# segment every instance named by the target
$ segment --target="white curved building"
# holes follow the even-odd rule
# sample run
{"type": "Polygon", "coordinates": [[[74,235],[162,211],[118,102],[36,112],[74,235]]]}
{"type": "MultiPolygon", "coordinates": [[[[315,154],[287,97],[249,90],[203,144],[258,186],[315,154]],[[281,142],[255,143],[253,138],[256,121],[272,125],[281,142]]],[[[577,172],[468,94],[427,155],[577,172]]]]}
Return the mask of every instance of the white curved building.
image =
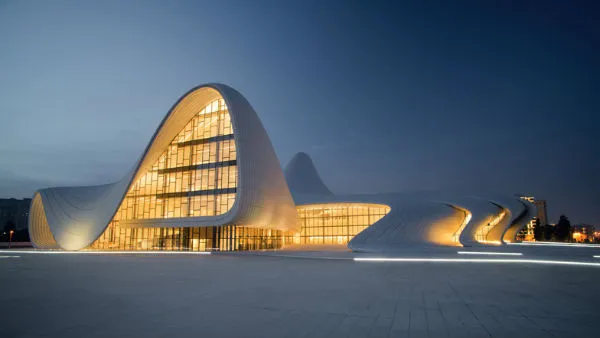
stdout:
{"type": "Polygon", "coordinates": [[[174,105],[158,128],[142,155],[131,170],[120,181],[107,185],[88,187],[42,189],[35,194],[30,215],[29,229],[32,242],[39,248],[146,250],[196,250],[281,247],[284,232],[297,229],[295,208],[278,161],[269,139],[256,113],[242,95],[226,85],[210,84],[197,87],[188,92],[174,105]]]}
{"type": "Polygon", "coordinates": [[[286,179],[294,198],[299,215],[301,244],[347,244],[349,248],[355,251],[379,252],[412,246],[465,246],[498,245],[516,241],[517,234],[531,219],[535,213],[534,205],[516,196],[499,196],[492,194],[465,195],[460,193],[438,192],[387,193],[363,195],[335,195],[324,185],[308,155],[301,153],[295,155],[285,170],[286,179]]]}
{"type": "Polygon", "coordinates": [[[207,84],[192,89],[177,101],[159,126],[145,150],[133,167],[120,181],[100,186],[48,188],[37,191],[32,201],[29,222],[30,238],[37,248],[76,250],[189,250],[194,251],[276,249],[291,244],[340,244],[358,251],[383,251],[413,245],[498,245],[515,240],[517,233],[535,214],[533,205],[516,197],[506,196],[465,196],[447,193],[409,193],[339,196],[332,193],[322,181],[308,155],[300,153],[294,157],[283,173],[268,136],[254,110],[240,93],[223,84],[207,84]]]}

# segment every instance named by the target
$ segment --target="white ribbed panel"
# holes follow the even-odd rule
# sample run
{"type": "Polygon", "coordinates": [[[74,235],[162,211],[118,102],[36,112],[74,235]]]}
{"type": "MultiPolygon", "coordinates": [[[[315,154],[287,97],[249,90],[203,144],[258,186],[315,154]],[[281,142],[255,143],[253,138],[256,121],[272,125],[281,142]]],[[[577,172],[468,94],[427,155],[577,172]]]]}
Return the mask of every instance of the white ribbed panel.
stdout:
{"type": "Polygon", "coordinates": [[[48,225],[41,197],[40,195],[36,193],[33,198],[31,204],[28,221],[29,225],[29,233],[31,241],[36,248],[43,249],[53,249],[58,248],[58,244],[56,242],[48,225]]]}

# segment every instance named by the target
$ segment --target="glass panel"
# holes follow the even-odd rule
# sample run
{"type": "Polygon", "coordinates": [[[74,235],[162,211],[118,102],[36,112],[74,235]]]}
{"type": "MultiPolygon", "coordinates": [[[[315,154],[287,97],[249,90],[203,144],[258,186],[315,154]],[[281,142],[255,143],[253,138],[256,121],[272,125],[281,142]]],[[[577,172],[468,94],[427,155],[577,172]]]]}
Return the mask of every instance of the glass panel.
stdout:
{"type": "Polygon", "coordinates": [[[173,139],[149,170],[138,178],[131,186],[113,219],[100,237],[86,249],[95,250],[184,250],[199,251],[222,250],[254,250],[277,249],[286,244],[299,242],[299,233],[245,227],[241,225],[209,226],[205,227],[133,228],[118,226],[120,222],[129,220],[209,216],[224,214],[234,206],[238,181],[237,153],[230,115],[224,99],[220,98],[209,103],[195,115],[173,139]]]}
{"type": "Polygon", "coordinates": [[[232,132],[231,119],[223,99],[220,98],[209,103],[185,125],[181,132],[177,134],[149,171],[133,183],[117,213],[114,220],[125,220],[220,215],[230,210],[233,205],[237,183],[236,147],[232,132]],[[225,201],[219,205],[215,205],[216,200],[225,201]]]}
{"type": "Polygon", "coordinates": [[[293,243],[296,233],[276,230],[251,228],[231,225],[219,226],[184,228],[150,228],[136,229],[119,227],[119,221],[112,221],[104,232],[87,250],[118,250],[155,251],[210,251],[215,250],[226,251],[279,249],[285,244],[293,243]]]}
{"type": "MultiPolygon", "coordinates": [[[[326,204],[297,206],[298,222],[301,227],[299,242],[302,244],[345,244],[359,233],[385,216],[390,210],[389,206],[384,205],[353,203],[346,203],[342,204],[326,204]]],[[[298,242],[296,239],[291,242],[298,242]]]]}

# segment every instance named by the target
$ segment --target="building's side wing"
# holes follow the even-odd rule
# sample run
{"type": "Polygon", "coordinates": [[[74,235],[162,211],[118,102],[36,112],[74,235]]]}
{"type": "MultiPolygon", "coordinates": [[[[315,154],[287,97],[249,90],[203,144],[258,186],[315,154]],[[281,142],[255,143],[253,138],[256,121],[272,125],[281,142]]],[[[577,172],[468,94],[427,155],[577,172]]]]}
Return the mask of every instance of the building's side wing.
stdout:
{"type": "Polygon", "coordinates": [[[527,208],[517,197],[508,197],[491,199],[487,198],[449,194],[425,194],[418,196],[411,197],[407,195],[399,196],[390,195],[381,197],[374,196],[361,199],[362,203],[384,203],[391,207],[391,211],[383,218],[356,235],[348,244],[349,248],[356,251],[374,252],[391,251],[417,245],[470,246],[503,245],[503,241],[514,241],[517,233],[531,218],[534,212],[527,208]]]}
{"type": "Polygon", "coordinates": [[[505,215],[498,224],[498,225],[491,230],[488,235],[489,239],[498,242],[504,243],[503,235],[508,228],[523,214],[526,209],[525,205],[521,201],[521,199],[514,196],[492,196],[489,200],[500,207],[506,212],[505,215]]]}
{"type": "Polygon", "coordinates": [[[491,245],[501,245],[502,243],[493,239],[489,234],[502,220],[507,215],[503,208],[483,198],[458,196],[451,198],[451,203],[468,210],[471,215],[469,222],[461,232],[459,236],[459,241],[461,245],[466,246],[491,245]]]}
{"type": "Polygon", "coordinates": [[[533,214],[527,211],[526,203],[516,196],[496,195],[466,195],[462,193],[433,191],[424,192],[340,196],[332,194],[321,179],[310,157],[304,153],[297,153],[285,169],[286,178],[299,209],[301,228],[301,243],[348,244],[349,248],[356,251],[390,251],[412,246],[462,246],[503,245],[503,238],[513,240],[520,228],[530,220],[533,214]],[[369,218],[359,218],[360,227],[356,227],[354,221],[348,219],[348,230],[340,209],[344,205],[351,206],[352,215],[366,215],[367,211],[359,211],[363,205],[385,205],[387,210],[373,221],[369,218]],[[339,213],[342,217],[341,221],[336,218],[339,213]]]}
{"type": "Polygon", "coordinates": [[[463,210],[446,204],[431,202],[424,200],[411,201],[405,198],[385,198],[385,203],[391,207],[391,211],[387,215],[358,234],[349,242],[348,247],[354,251],[375,252],[381,252],[397,250],[413,246],[434,245],[458,245],[453,239],[454,234],[461,226],[468,214],[463,210]]]}

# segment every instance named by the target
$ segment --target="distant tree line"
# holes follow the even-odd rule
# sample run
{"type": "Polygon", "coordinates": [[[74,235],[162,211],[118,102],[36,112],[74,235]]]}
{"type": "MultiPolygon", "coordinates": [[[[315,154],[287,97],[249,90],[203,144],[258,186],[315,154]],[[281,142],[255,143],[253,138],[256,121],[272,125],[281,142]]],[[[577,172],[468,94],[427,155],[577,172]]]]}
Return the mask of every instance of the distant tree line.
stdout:
{"type": "MultiPolygon", "coordinates": [[[[559,217],[559,222],[555,225],[549,225],[547,224],[543,225],[539,224],[539,219],[534,227],[534,237],[536,241],[550,241],[567,242],[571,242],[573,239],[572,235],[573,231],[571,224],[569,220],[564,214],[559,217]]],[[[590,237],[584,241],[590,242],[590,237]]]]}

